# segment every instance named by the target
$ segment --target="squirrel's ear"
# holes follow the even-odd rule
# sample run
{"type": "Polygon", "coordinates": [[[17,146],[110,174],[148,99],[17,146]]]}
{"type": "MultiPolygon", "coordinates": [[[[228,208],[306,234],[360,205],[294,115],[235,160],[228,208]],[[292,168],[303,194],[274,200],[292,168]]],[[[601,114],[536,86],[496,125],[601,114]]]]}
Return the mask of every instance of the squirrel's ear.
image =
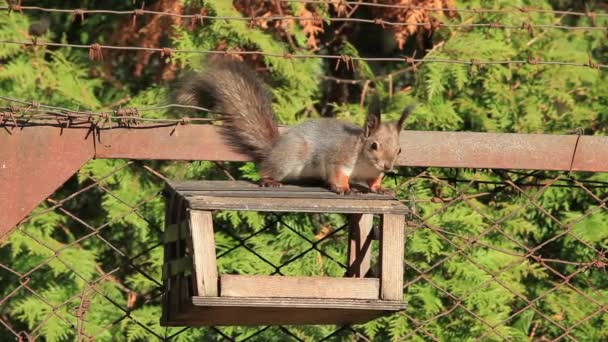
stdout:
{"type": "Polygon", "coordinates": [[[416,106],[416,104],[412,104],[408,106],[407,106],[402,113],[401,116],[396,124],[397,126],[398,131],[401,131],[403,127],[405,121],[411,113],[412,113],[416,106]]]}
{"type": "Polygon", "coordinates": [[[368,107],[368,111],[365,125],[364,130],[365,128],[365,135],[368,136],[370,135],[380,126],[381,122],[380,101],[378,96],[374,95],[368,107]]]}

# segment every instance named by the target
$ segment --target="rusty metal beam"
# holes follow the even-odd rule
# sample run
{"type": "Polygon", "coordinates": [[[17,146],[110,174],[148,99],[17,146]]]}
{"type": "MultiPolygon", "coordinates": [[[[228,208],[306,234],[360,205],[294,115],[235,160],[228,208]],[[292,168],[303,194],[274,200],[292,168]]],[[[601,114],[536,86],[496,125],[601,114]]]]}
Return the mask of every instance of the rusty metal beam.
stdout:
{"type": "MultiPolygon", "coordinates": [[[[220,140],[216,127],[208,125],[185,125],[185,126],[124,128],[102,129],[95,144],[91,136],[86,140],[87,129],[61,129],[54,127],[42,126],[19,128],[9,131],[0,131],[0,238],[70,177],[91,157],[137,159],[247,161],[247,157],[234,152],[220,140]]],[[[608,172],[608,137],[564,135],[405,131],[400,139],[403,151],[397,165],[410,166],[473,168],[521,169],[608,172]]]]}
{"type": "Polygon", "coordinates": [[[576,154],[573,160],[572,171],[578,171],[603,172],[608,172],[608,137],[604,136],[581,136],[579,141],[578,141],[576,154]]]}
{"type": "Polygon", "coordinates": [[[575,135],[517,134],[489,133],[455,132],[403,131],[401,138],[402,154],[398,161],[398,165],[415,166],[469,168],[522,169],[545,170],[570,170],[573,155],[577,139],[575,135]]]}
{"type": "Polygon", "coordinates": [[[85,140],[87,129],[67,129],[63,130],[53,127],[25,127],[27,128],[0,131],[0,240],[38,205],[55,191],[76,172],[87,161],[94,156],[94,149],[92,136],[85,140]]]}
{"type": "Polygon", "coordinates": [[[228,161],[246,161],[247,157],[234,152],[222,142],[216,127],[209,125],[195,125],[173,126],[163,127],[126,129],[117,128],[111,129],[104,129],[99,132],[99,138],[96,149],[96,158],[154,159],[173,160],[205,160],[228,161]]]}
{"type": "MultiPolygon", "coordinates": [[[[577,144],[577,135],[520,134],[418,131],[403,131],[401,138],[402,154],[398,161],[398,165],[405,166],[516,169],[561,170],[608,172],[608,137],[582,136],[577,144]]],[[[96,158],[164,159],[169,160],[201,160],[246,161],[247,157],[234,152],[220,140],[216,127],[208,125],[179,126],[175,135],[174,127],[166,127],[143,129],[105,129],[100,134],[101,143],[97,145],[96,158]]]]}

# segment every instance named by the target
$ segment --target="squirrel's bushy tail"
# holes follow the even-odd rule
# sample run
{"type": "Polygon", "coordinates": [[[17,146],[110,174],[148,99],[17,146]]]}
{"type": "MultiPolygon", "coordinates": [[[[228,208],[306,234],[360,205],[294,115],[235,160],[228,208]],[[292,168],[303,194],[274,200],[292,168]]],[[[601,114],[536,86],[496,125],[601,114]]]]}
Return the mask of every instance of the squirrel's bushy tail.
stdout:
{"type": "Polygon", "coordinates": [[[225,141],[238,151],[251,157],[258,163],[265,157],[279,136],[279,132],[273,116],[270,97],[263,85],[254,72],[243,63],[226,59],[211,60],[204,73],[187,77],[182,82],[174,95],[178,103],[182,104],[203,106],[204,95],[209,93],[215,104],[214,111],[218,112],[223,120],[223,124],[220,131],[225,141]]]}

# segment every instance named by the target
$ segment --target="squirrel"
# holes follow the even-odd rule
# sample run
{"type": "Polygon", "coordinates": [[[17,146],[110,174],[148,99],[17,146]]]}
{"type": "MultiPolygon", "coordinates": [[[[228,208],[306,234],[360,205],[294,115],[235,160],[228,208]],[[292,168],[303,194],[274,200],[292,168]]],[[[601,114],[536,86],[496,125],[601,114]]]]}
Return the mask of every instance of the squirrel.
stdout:
{"type": "Polygon", "coordinates": [[[366,183],[370,192],[387,194],[392,192],[380,185],[385,172],[391,171],[401,150],[399,143],[399,135],[405,121],[413,109],[413,104],[407,107],[396,122],[381,122],[380,107],[377,97],[370,103],[364,127],[332,118],[312,119],[294,126],[281,135],[275,121],[269,93],[255,73],[243,63],[228,59],[211,60],[205,72],[192,75],[183,79],[173,95],[179,104],[202,106],[205,95],[210,95],[215,103],[214,111],[220,114],[223,121],[220,131],[221,136],[234,150],[252,158],[259,168],[261,176],[260,186],[280,186],[284,183],[294,183],[310,180],[324,181],[332,192],[343,195],[358,192],[351,184],[366,183]]]}

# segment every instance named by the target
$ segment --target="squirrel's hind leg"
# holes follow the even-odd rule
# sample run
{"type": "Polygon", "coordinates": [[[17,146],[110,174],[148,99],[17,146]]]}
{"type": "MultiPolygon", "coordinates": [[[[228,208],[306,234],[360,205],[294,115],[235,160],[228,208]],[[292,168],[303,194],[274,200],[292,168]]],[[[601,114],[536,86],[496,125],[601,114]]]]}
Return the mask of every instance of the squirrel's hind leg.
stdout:
{"type": "Polygon", "coordinates": [[[281,187],[283,184],[280,182],[273,179],[269,177],[262,177],[259,185],[262,187],[281,187]]]}
{"type": "Polygon", "coordinates": [[[267,159],[260,164],[260,169],[261,177],[259,185],[262,187],[278,187],[282,186],[281,180],[283,179],[284,175],[281,174],[280,169],[276,168],[272,163],[270,163],[267,159]]]}

